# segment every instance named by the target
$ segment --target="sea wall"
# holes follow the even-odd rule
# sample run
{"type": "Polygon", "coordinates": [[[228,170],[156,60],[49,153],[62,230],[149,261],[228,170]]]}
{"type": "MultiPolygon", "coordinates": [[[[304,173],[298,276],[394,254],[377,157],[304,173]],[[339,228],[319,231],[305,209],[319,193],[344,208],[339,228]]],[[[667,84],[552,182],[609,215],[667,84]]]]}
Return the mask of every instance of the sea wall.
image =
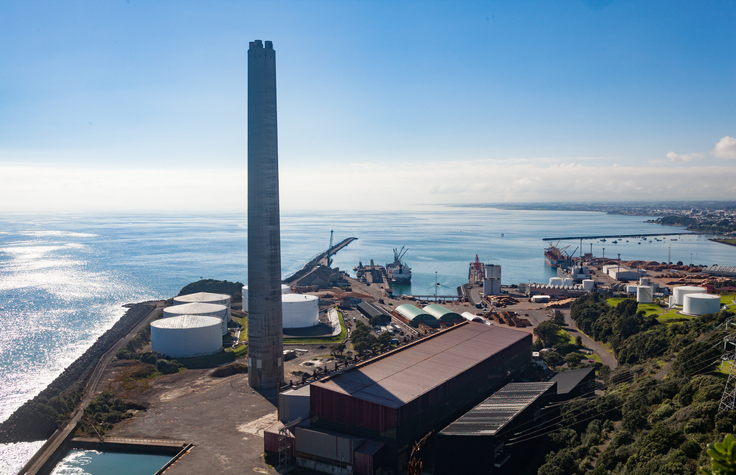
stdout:
{"type": "Polygon", "coordinates": [[[82,355],[69,366],[37,396],[23,404],[5,421],[0,424],[0,443],[7,443],[42,440],[47,439],[69,415],[82,396],[84,385],[99,359],[106,352],[120,339],[129,333],[155,307],[149,303],[139,303],[134,305],[82,355]]]}

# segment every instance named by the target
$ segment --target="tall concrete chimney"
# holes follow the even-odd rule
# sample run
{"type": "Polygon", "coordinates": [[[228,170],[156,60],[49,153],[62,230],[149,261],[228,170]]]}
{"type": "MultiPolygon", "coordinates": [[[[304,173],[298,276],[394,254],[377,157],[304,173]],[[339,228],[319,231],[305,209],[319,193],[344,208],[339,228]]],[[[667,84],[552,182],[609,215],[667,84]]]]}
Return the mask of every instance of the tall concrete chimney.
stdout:
{"type": "Polygon", "coordinates": [[[272,42],[256,40],[250,43],[248,55],[248,302],[249,382],[251,387],[259,389],[275,389],[283,380],[283,355],[281,281],[277,124],[275,55],[272,42]]]}

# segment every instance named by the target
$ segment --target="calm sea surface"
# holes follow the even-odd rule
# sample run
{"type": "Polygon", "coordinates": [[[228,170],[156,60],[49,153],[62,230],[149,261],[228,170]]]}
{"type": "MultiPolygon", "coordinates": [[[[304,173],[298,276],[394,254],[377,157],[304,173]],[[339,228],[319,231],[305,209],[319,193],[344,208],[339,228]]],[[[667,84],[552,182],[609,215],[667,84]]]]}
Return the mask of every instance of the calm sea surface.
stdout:
{"type": "MultiPolygon", "coordinates": [[[[40,391],[124,314],[123,304],[175,296],[184,285],[203,277],[247,283],[246,216],[242,215],[126,215],[104,216],[76,215],[7,215],[0,218],[0,422],[40,391]]],[[[392,248],[409,247],[405,260],[413,269],[412,287],[399,289],[404,293],[432,294],[436,275],[440,293],[455,294],[455,288],[467,281],[468,266],[477,253],[482,261],[502,265],[502,283],[545,282],[555,273],[543,264],[544,237],[672,232],[681,230],[643,222],[648,218],[581,212],[517,211],[450,208],[438,211],[364,214],[344,213],[287,214],[282,215],[282,273],[287,276],[302,267],[306,261],[327,248],[331,229],[335,231],[335,242],[354,235],[359,239],[337,254],[332,265],[350,270],[360,262],[383,264],[392,261],[392,248]]],[[[619,252],[622,259],[667,261],[669,250],[673,262],[704,264],[736,265],[736,247],[713,243],[700,235],[656,242],[593,243],[592,253],[614,257],[619,252]]],[[[41,443],[0,445],[0,474],[16,473],[41,443]]],[[[590,242],[584,242],[583,252],[591,252],[590,242]]],[[[570,241],[569,253],[580,244],[570,241]]]]}

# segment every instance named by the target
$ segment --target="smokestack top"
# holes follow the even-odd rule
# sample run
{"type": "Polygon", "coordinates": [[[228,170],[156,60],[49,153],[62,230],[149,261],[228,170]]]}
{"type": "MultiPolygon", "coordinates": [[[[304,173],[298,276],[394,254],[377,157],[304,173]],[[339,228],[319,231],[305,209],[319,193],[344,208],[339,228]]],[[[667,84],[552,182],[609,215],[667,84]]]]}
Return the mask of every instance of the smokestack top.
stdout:
{"type": "MultiPolygon", "coordinates": [[[[262,40],[256,40],[249,43],[250,49],[263,49],[264,46],[262,40]]],[[[273,45],[272,41],[267,40],[266,42],[265,40],[265,49],[272,50],[273,50],[273,45]]]]}

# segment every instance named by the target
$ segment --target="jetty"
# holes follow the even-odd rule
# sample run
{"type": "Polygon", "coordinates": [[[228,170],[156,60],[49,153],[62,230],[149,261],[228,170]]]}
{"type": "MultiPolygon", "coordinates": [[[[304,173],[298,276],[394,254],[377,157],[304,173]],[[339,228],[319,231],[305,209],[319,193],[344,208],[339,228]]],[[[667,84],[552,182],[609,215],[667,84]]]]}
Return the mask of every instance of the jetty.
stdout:
{"type": "Polygon", "coordinates": [[[698,233],[689,232],[685,233],[681,232],[682,233],[660,233],[640,234],[618,235],[585,236],[551,237],[553,238],[543,238],[542,241],[553,241],[576,240],[608,239],[631,238],[651,237],[660,236],[670,236],[693,235],[698,233]]]}
{"type": "Polygon", "coordinates": [[[316,267],[320,265],[326,265],[327,256],[333,256],[339,251],[347,246],[354,241],[358,239],[357,237],[349,237],[331,247],[327,250],[321,253],[308,262],[304,267],[289,277],[283,279],[282,283],[289,284],[297,280],[312,271],[316,267]]]}

